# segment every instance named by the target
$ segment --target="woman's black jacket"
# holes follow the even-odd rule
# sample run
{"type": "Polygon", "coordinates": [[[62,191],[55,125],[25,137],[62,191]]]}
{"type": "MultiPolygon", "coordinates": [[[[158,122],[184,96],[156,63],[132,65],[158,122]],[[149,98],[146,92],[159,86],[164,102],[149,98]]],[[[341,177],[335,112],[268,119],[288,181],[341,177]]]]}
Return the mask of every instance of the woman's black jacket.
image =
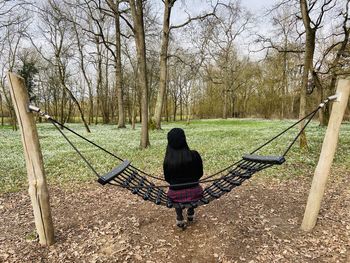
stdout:
{"type": "MultiPolygon", "coordinates": [[[[203,173],[203,165],[201,157],[199,153],[194,150],[190,151],[191,158],[188,159],[191,160],[184,163],[171,164],[165,161],[164,160],[163,167],[164,175],[165,179],[170,185],[186,183],[197,182],[202,177],[203,173]]],[[[199,185],[197,183],[186,186],[175,186],[170,188],[174,190],[184,189],[194,187],[199,185]]]]}

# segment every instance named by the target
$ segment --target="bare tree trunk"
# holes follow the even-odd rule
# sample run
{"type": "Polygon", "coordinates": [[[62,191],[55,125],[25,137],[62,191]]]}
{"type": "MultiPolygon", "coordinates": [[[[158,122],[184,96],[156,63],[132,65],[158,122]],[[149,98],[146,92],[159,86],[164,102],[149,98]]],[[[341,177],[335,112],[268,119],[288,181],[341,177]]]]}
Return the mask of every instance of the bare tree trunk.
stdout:
{"type": "Polygon", "coordinates": [[[116,86],[118,105],[118,128],[125,128],[125,115],[124,111],[123,92],[123,85],[122,74],[121,53],[121,48],[120,27],[119,13],[118,11],[118,15],[115,19],[116,37],[116,61],[115,65],[116,73],[115,77],[116,79],[116,86]]]}
{"type": "Polygon", "coordinates": [[[227,119],[227,92],[226,87],[225,85],[223,93],[224,97],[223,112],[223,119],[227,119]]]}
{"type": "Polygon", "coordinates": [[[188,103],[187,108],[187,125],[190,124],[191,116],[191,105],[192,104],[188,103]]]}
{"type": "Polygon", "coordinates": [[[108,79],[109,73],[109,60],[108,53],[106,50],[105,73],[105,80],[103,86],[103,108],[104,124],[106,124],[110,123],[110,109],[112,108],[110,104],[110,98],[109,81],[109,77],[108,79]]]}
{"type": "Polygon", "coordinates": [[[137,99],[136,92],[136,86],[132,94],[132,102],[131,119],[131,123],[133,131],[135,129],[136,119],[136,114],[137,110],[136,108],[137,102],[136,104],[137,99]]]}
{"type": "Polygon", "coordinates": [[[171,10],[173,5],[175,1],[173,0],[164,0],[164,11],[163,22],[162,39],[160,57],[160,70],[159,89],[155,109],[154,118],[156,126],[156,129],[161,129],[161,118],[165,97],[167,82],[167,74],[168,70],[167,67],[168,51],[170,27],[170,22],[171,10]]]}
{"type": "Polygon", "coordinates": [[[237,117],[235,113],[235,107],[236,109],[235,105],[236,106],[235,100],[235,96],[232,96],[232,117],[237,117]]]}
{"type": "Polygon", "coordinates": [[[75,104],[77,107],[79,112],[84,125],[87,132],[89,133],[91,132],[89,128],[85,119],[83,111],[79,103],[73,94],[68,88],[69,87],[65,87],[65,88],[69,94],[71,99],[72,99],[75,104]]]}
{"type": "Polygon", "coordinates": [[[100,45],[98,41],[99,41],[99,38],[97,37],[96,36],[97,55],[97,76],[96,91],[97,99],[96,97],[97,102],[96,113],[95,124],[99,123],[98,122],[99,114],[100,111],[102,114],[103,117],[103,113],[102,106],[103,108],[102,97],[102,93],[103,95],[102,88],[102,54],[100,45]]]}
{"type": "Polygon", "coordinates": [[[132,115],[131,111],[132,107],[132,100],[131,102],[133,95],[132,93],[131,95],[131,99],[130,97],[130,93],[128,90],[126,93],[126,99],[125,97],[126,102],[127,103],[123,105],[125,105],[127,110],[126,113],[127,111],[127,116],[125,116],[125,120],[130,124],[132,123],[132,115]]]}
{"type": "Polygon", "coordinates": [[[3,108],[2,97],[0,93],[0,106],[1,120],[1,126],[4,126],[4,115],[3,108]]]}
{"type": "Polygon", "coordinates": [[[98,119],[99,117],[99,110],[100,106],[98,94],[97,92],[96,105],[96,110],[95,121],[95,125],[97,125],[99,121],[98,119]]]}
{"type": "MultiPolygon", "coordinates": [[[[349,18],[349,3],[350,1],[348,0],[346,6],[346,11],[344,15],[343,25],[344,37],[343,42],[342,40],[341,45],[337,52],[335,57],[331,65],[331,81],[329,89],[332,94],[335,92],[336,88],[336,83],[338,75],[337,72],[337,65],[339,65],[339,62],[342,56],[344,51],[345,51],[349,44],[350,32],[350,28],[348,24],[349,18]]],[[[329,117],[329,106],[325,109],[328,110],[328,111],[325,112],[325,124],[328,124],[329,117]]]]}
{"type": "MultiPolygon", "coordinates": [[[[318,97],[318,101],[321,103],[324,99],[324,89],[322,84],[318,77],[316,72],[314,70],[313,73],[312,73],[315,86],[317,88],[318,94],[317,92],[318,97]]],[[[319,118],[320,126],[325,126],[328,124],[329,114],[329,104],[327,104],[321,109],[320,109],[318,114],[319,118]]]]}
{"type": "Polygon", "coordinates": [[[15,130],[17,130],[16,120],[15,116],[14,109],[10,100],[6,94],[5,91],[5,87],[2,85],[1,85],[4,96],[6,103],[8,106],[10,117],[10,124],[12,125],[12,129],[15,130]]]}
{"type": "Polygon", "coordinates": [[[124,110],[123,89],[122,67],[121,60],[121,43],[120,20],[120,14],[119,5],[121,1],[119,0],[113,1],[115,0],[106,0],[108,5],[113,12],[114,16],[115,30],[115,51],[114,55],[115,63],[114,62],[115,70],[115,87],[117,95],[118,109],[118,128],[125,128],[125,114],[124,110]]]}
{"type": "Polygon", "coordinates": [[[175,103],[174,101],[174,105],[173,108],[174,106],[173,113],[173,121],[176,121],[177,107],[176,101],[175,103]]]}
{"type": "MultiPolygon", "coordinates": [[[[281,118],[283,119],[285,116],[285,111],[287,99],[286,100],[288,82],[287,77],[287,52],[284,52],[283,55],[283,71],[282,76],[283,80],[282,87],[282,91],[281,110],[281,118]]],[[[287,40],[287,36],[285,35],[284,45],[284,49],[287,50],[288,44],[287,40]]]]}
{"type": "Polygon", "coordinates": [[[94,109],[94,102],[92,90],[92,88],[90,85],[89,89],[88,94],[89,92],[89,107],[88,122],[89,126],[93,121],[94,109]]]}
{"type": "MultiPolygon", "coordinates": [[[[71,122],[72,120],[71,121],[72,110],[73,106],[72,108],[72,101],[69,101],[68,104],[68,109],[66,119],[65,123],[66,122],[71,122]]],[[[74,123],[74,118],[73,121],[74,123]]]]}
{"type": "Polygon", "coordinates": [[[141,137],[140,148],[147,148],[150,144],[149,140],[148,125],[148,89],[147,80],[146,57],[146,53],[145,38],[143,18],[143,0],[129,0],[130,7],[133,20],[133,28],[135,36],[135,41],[137,53],[138,67],[139,74],[138,75],[138,84],[140,88],[141,92],[141,113],[142,117],[141,130],[141,137]]]}
{"type": "Polygon", "coordinates": [[[59,101],[58,97],[59,97],[57,93],[59,92],[55,89],[54,92],[54,115],[56,119],[58,119],[59,113],[59,101]]]}
{"type": "Polygon", "coordinates": [[[66,93],[64,89],[62,89],[62,95],[60,109],[60,121],[63,125],[65,121],[64,111],[64,107],[66,102],[66,93]]]}
{"type": "MultiPolygon", "coordinates": [[[[61,110],[61,120],[63,119],[64,121],[64,110],[63,108],[65,103],[66,97],[66,92],[64,91],[67,91],[70,97],[77,107],[84,125],[87,132],[90,133],[90,129],[89,128],[84,117],[84,114],[80,105],[78,101],[73,94],[71,90],[67,87],[65,82],[64,73],[61,67],[62,66],[59,66],[59,70],[60,76],[61,84],[63,88],[63,92],[61,110]]],[[[64,123],[63,121],[62,123],[64,123]]]]}
{"type": "MultiPolygon", "coordinates": [[[[299,118],[305,117],[306,112],[306,98],[308,83],[309,74],[313,69],[313,59],[315,46],[316,28],[317,27],[311,28],[311,22],[308,11],[308,6],[306,0],[300,0],[300,5],[303,22],[305,28],[306,34],[305,50],[304,59],[304,67],[302,77],[302,83],[300,93],[300,97],[299,118]]],[[[305,149],[307,146],[307,139],[305,131],[303,131],[300,137],[300,147],[305,149]]],[[[304,120],[300,125],[300,130],[304,125],[304,120]]]]}
{"type": "MultiPolygon", "coordinates": [[[[318,114],[319,116],[319,117],[320,126],[326,126],[328,122],[327,120],[326,122],[325,110],[327,109],[321,109],[318,114]]],[[[324,90],[322,85],[318,85],[316,84],[318,88],[318,101],[321,102],[324,100],[324,90]]]]}
{"type": "Polygon", "coordinates": [[[6,94],[5,92],[5,88],[2,84],[2,88],[5,100],[8,106],[10,117],[10,124],[12,125],[12,129],[15,131],[17,131],[17,123],[14,109],[12,104],[10,100],[6,94]]]}
{"type": "MultiPolygon", "coordinates": [[[[73,26],[73,28],[75,33],[79,55],[80,61],[80,68],[83,74],[84,79],[88,87],[89,101],[89,109],[88,120],[88,126],[86,123],[84,119],[83,121],[86,128],[89,133],[90,131],[88,127],[91,123],[93,118],[93,102],[92,85],[91,81],[88,77],[85,68],[85,64],[83,51],[83,47],[81,43],[80,38],[77,27],[76,23],[74,21],[73,26]]],[[[83,119],[83,115],[82,118],[83,119]]]]}
{"type": "Polygon", "coordinates": [[[180,106],[179,104],[180,108],[180,121],[184,120],[183,119],[183,104],[182,93],[180,90],[180,102],[179,100],[180,106]]]}
{"type": "Polygon", "coordinates": [[[165,107],[164,107],[166,119],[167,123],[169,120],[169,114],[168,99],[168,92],[166,92],[165,97],[165,107]]]}

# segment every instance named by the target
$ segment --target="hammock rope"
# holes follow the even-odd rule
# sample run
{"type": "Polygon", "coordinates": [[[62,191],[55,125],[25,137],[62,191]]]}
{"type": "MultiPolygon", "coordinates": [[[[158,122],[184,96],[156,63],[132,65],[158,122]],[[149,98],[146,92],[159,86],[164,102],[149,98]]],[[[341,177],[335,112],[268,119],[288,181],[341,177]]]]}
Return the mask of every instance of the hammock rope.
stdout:
{"type": "MultiPolygon", "coordinates": [[[[120,161],[124,161],[124,160],[113,153],[109,151],[103,147],[90,140],[78,133],[61,123],[54,119],[49,115],[40,111],[40,109],[34,106],[30,105],[30,110],[32,107],[32,111],[36,111],[37,112],[42,116],[43,116],[56,127],[56,128],[62,135],[64,134],[60,128],[57,126],[59,126],[64,129],[65,129],[73,134],[89,143],[94,146],[98,148],[111,156],[120,161]],[[34,110],[34,109],[38,109],[39,111],[34,110]]],[[[138,168],[131,165],[134,169],[143,174],[153,179],[166,182],[165,181],[164,179],[153,176],[139,169],[138,168]]],[[[63,136],[65,139],[73,148],[80,156],[83,156],[81,152],[74,145],[68,138],[67,136],[63,136]]],[[[90,167],[92,165],[87,163],[89,163],[86,158],[83,158],[84,162],[90,167]]],[[[98,174],[96,171],[95,174],[98,174]]]]}
{"type": "Polygon", "coordinates": [[[334,95],[329,97],[325,100],[314,110],[254,150],[250,154],[242,156],[242,159],[227,167],[215,173],[196,182],[177,184],[171,185],[167,184],[161,185],[156,185],[146,177],[165,182],[164,179],[151,175],[134,166],[128,161],[121,158],[54,119],[34,105],[29,105],[30,110],[39,114],[51,122],[54,126],[94,173],[98,178],[98,182],[102,185],[108,184],[128,189],[134,194],[140,196],[146,201],[150,201],[158,205],[162,205],[169,208],[176,207],[174,208],[196,207],[207,204],[213,200],[217,199],[226,193],[239,186],[246,180],[252,177],[253,174],[274,165],[280,165],[284,163],[286,155],[319,110],[325,106],[328,102],[338,98],[334,95]],[[122,162],[122,163],[101,177],[91,164],[60,128],[63,128],[122,162]],[[190,186],[199,183],[212,183],[203,190],[203,196],[199,201],[188,203],[174,203],[168,198],[166,192],[162,189],[172,186],[190,186]],[[258,151],[278,138],[295,126],[306,119],[308,119],[281,156],[265,156],[253,155],[258,151]]]}

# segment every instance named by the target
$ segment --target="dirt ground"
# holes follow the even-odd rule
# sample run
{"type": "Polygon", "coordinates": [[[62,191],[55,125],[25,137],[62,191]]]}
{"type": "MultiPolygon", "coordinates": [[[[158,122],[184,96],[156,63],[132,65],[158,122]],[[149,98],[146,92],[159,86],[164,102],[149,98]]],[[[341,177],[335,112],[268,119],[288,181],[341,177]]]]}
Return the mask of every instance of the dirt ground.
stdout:
{"type": "Polygon", "coordinates": [[[41,247],[37,241],[30,200],[26,191],[0,195],[0,262],[144,262],[148,263],[173,262],[249,262],[350,262],[350,173],[342,177],[330,178],[317,225],[312,233],[306,233],[300,230],[300,226],[310,185],[310,178],[302,178],[280,181],[276,179],[255,178],[228,194],[213,202],[196,210],[196,220],[183,231],[175,227],[175,211],[143,201],[125,190],[110,186],[104,187],[94,183],[62,188],[56,186],[50,188],[52,211],[55,229],[56,243],[49,247],[41,247]]]}

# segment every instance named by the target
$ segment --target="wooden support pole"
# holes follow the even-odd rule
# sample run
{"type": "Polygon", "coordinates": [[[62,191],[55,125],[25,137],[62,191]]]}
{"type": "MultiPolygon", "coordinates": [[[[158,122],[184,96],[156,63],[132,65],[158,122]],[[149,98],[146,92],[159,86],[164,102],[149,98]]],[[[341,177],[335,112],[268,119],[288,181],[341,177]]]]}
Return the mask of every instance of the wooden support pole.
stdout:
{"type": "Polygon", "coordinates": [[[350,91],[350,80],[339,80],[337,88],[337,92],[338,98],[333,104],[332,110],[325,136],[322,147],[321,152],[317,166],[315,170],[313,179],[305,211],[301,229],[305,231],[310,231],[315,227],[325,189],[326,184],[335,153],[338,140],[340,127],[348,102],[350,91]]]}
{"type": "Polygon", "coordinates": [[[33,207],[35,223],[39,239],[40,244],[45,245],[50,245],[54,243],[54,232],[49,201],[49,195],[44,171],[42,154],[39,142],[35,121],[33,115],[28,109],[29,103],[29,98],[27,90],[24,83],[24,79],[13,73],[8,73],[8,79],[10,86],[10,91],[20,129],[24,151],[29,184],[29,193],[33,207]]]}

